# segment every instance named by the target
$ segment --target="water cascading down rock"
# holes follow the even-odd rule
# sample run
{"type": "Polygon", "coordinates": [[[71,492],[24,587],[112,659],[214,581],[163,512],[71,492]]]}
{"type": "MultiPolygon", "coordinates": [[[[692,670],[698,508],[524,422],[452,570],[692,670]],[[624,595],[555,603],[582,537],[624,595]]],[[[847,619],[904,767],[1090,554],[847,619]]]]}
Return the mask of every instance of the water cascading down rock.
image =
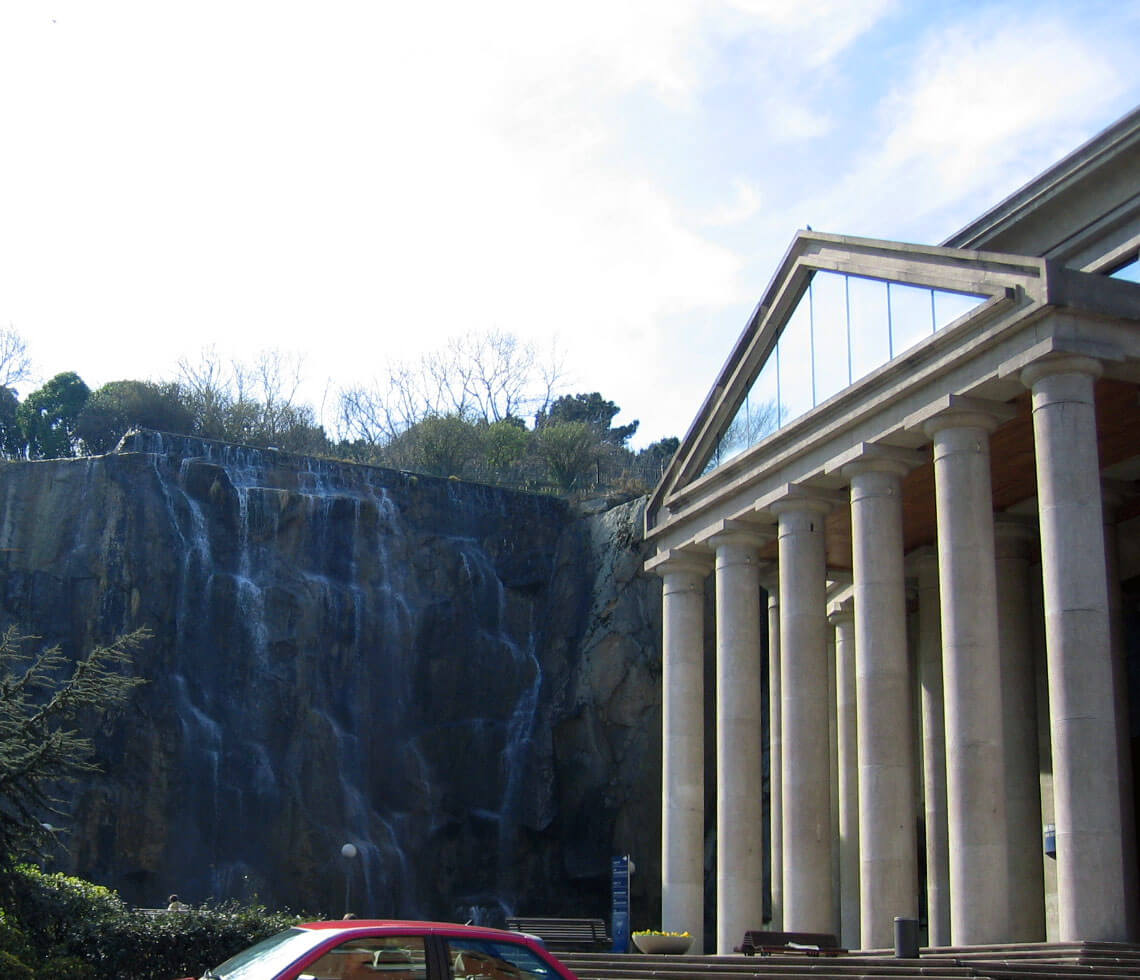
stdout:
{"type": "Polygon", "coordinates": [[[659,659],[653,583],[641,575],[636,504],[584,522],[557,499],[152,433],[135,433],[105,458],[5,464],[0,472],[3,617],[75,652],[141,625],[153,633],[135,666],[149,682],[98,742],[103,772],[77,788],[67,851],[57,856],[58,865],[110,885],[138,904],[155,904],[172,890],[193,901],[250,898],[340,916],[346,893],[357,914],[497,918],[506,912],[604,915],[609,855],[636,850],[652,876],[659,783],[659,659]],[[357,858],[340,856],[345,842],[356,845],[357,858]]]}

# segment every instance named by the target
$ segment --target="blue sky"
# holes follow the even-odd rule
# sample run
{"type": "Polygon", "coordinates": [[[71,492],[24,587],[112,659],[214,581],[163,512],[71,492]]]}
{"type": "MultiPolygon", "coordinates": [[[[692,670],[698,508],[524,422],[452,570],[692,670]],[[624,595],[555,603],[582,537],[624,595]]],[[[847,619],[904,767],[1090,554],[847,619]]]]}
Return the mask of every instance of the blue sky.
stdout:
{"type": "Polygon", "coordinates": [[[498,329],[563,353],[568,391],[600,391],[642,422],[637,443],[683,434],[795,231],[801,228],[937,243],[1140,102],[1140,5],[1096,2],[905,3],[888,0],[628,0],[440,2],[91,2],[5,0],[0,17],[0,320],[28,339],[39,380],[74,369],[93,387],[123,377],[166,379],[207,345],[244,360],[269,347],[304,357],[308,401],[381,377],[389,359],[411,359],[462,332],[498,329]]]}

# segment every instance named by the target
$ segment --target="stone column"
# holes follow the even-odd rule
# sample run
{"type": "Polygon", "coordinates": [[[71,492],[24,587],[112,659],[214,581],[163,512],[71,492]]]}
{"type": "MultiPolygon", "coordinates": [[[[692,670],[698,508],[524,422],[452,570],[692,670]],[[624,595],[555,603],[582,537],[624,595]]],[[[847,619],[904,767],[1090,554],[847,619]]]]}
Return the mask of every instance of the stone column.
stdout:
{"type": "Polygon", "coordinates": [[[837,930],[832,917],[830,767],[826,602],[826,566],[824,517],[832,502],[815,497],[791,495],[771,507],[779,522],[780,627],[783,773],[782,825],[783,829],[783,909],[785,930],[833,933],[837,930]]]}
{"type": "Polygon", "coordinates": [[[1115,697],[1119,779],[1125,875],[1126,915],[1129,936],[1134,940],[1140,935],[1140,891],[1137,880],[1137,850],[1130,724],[1127,655],[1124,636],[1123,599],[1120,581],[1118,536],[1116,526],[1118,509],[1133,488],[1104,484],[1102,502],[1104,522],[1106,561],[1106,576],[1115,697]]]}
{"type": "Polygon", "coordinates": [[[1069,357],[1041,361],[1022,370],[1022,380],[1032,391],[1049,685],[1061,940],[1128,940],[1116,714],[1111,653],[1094,393],[1100,363],[1089,358],[1069,357]]]}
{"type": "Polygon", "coordinates": [[[910,559],[917,578],[918,613],[918,658],[921,701],[926,851],[928,942],[931,946],[951,946],[949,860],[946,772],[946,733],[944,709],[937,551],[926,546],[913,553],[910,559]]]}
{"type": "Polygon", "coordinates": [[[996,521],[996,571],[1002,702],[1007,797],[1006,805],[1009,869],[1010,941],[1045,941],[1042,827],[1037,739],[1037,719],[1029,570],[1036,530],[1025,521],[1003,516],[996,521]]]}
{"type": "Polygon", "coordinates": [[[926,422],[926,430],[933,439],[940,585],[946,737],[948,816],[951,894],[951,931],[953,944],[984,944],[1004,941],[1008,935],[1006,809],[997,623],[989,433],[1003,417],[963,399],[952,399],[951,404],[926,422]]]}
{"type": "Polygon", "coordinates": [[[831,804],[830,838],[832,842],[832,866],[830,876],[832,884],[832,903],[831,918],[839,930],[841,903],[839,849],[838,752],[837,747],[838,733],[836,675],[836,640],[834,630],[828,629],[826,633],[827,639],[829,728],[829,793],[831,804]]]}
{"type": "Polygon", "coordinates": [[[828,621],[834,626],[836,655],[838,788],[839,822],[840,944],[848,948],[858,948],[860,941],[859,784],[857,722],[855,633],[855,618],[850,599],[833,610],[828,621]]]}
{"type": "Polygon", "coordinates": [[[894,940],[894,917],[917,918],[917,854],[912,707],[906,631],[906,604],[902,533],[902,477],[916,461],[868,447],[860,458],[842,468],[850,482],[855,629],[857,673],[861,891],[861,948],[890,947],[894,940]]]}
{"type": "Polygon", "coordinates": [[[651,568],[663,578],[662,605],[663,611],[662,876],[662,929],[679,931],[688,930],[694,937],[694,952],[703,951],[704,891],[704,660],[703,637],[704,615],[704,581],[711,569],[711,557],[696,555],[676,555],[651,568]]]}
{"type": "Polygon", "coordinates": [[[775,583],[767,583],[768,595],[769,682],[769,760],[770,782],[770,831],[771,929],[782,932],[782,762],[780,662],[780,613],[777,574],[775,583]]]}
{"type": "Polygon", "coordinates": [[[763,921],[762,709],[759,564],[758,551],[765,537],[744,527],[729,527],[712,536],[708,543],[715,548],[717,641],[716,686],[717,720],[717,954],[730,954],[746,932],[763,921]]]}

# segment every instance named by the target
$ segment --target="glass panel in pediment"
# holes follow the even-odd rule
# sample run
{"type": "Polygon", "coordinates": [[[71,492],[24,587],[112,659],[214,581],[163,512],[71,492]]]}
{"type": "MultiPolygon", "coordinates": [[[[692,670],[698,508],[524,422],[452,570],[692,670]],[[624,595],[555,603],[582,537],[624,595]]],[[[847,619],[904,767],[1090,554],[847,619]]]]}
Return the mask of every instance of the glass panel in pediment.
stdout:
{"type": "Polygon", "coordinates": [[[809,290],[803,297],[786,324],[777,344],[778,368],[780,392],[781,426],[792,418],[796,418],[810,410],[814,403],[813,392],[813,351],[811,299],[809,290]]]}
{"type": "Polygon", "coordinates": [[[810,289],[814,348],[813,368],[814,404],[820,403],[848,386],[851,372],[847,310],[847,289],[846,276],[816,273],[810,289]]]}
{"type": "Polygon", "coordinates": [[[748,398],[750,417],[750,429],[753,445],[780,429],[782,413],[780,399],[778,361],[774,356],[767,361],[750,390],[748,398]]]}
{"type": "Polygon", "coordinates": [[[1111,273],[1111,277],[1140,284],[1140,259],[1133,259],[1132,261],[1111,273]]]}
{"type": "Polygon", "coordinates": [[[899,283],[888,283],[891,339],[891,357],[898,355],[932,334],[934,330],[933,290],[899,283]]]}
{"type": "Polygon", "coordinates": [[[963,316],[975,308],[985,298],[974,295],[937,290],[931,290],[933,296],[934,310],[934,322],[935,332],[947,326],[955,320],[963,316]]]}
{"type": "Polygon", "coordinates": [[[847,277],[849,321],[848,327],[851,338],[851,351],[852,377],[861,378],[891,358],[890,321],[888,299],[888,287],[886,282],[859,277],[847,277]]]}
{"type": "Polygon", "coordinates": [[[740,454],[985,302],[987,297],[827,271],[816,271],[786,321],[774,346],[728,425],[720,432],[703,472],[707,473],[740,454]]]}

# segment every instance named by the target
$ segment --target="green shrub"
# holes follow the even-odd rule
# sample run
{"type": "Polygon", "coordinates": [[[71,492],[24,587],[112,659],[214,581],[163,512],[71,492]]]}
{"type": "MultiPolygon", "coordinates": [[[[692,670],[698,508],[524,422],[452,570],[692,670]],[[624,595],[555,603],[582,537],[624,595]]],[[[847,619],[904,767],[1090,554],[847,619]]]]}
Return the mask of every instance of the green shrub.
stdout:
{"type": "Polygon", "coordinates": [[[98,976],[93,966],[77,956],[57,956],[49,959],[40,967],[36,971],[37,978],[45,980],[88,980],[97,980],[98,976]]]}
{"type": "Polygon", "coordinates": [[[112,890],[61,874],[45,874],[32,867],[21,867],[5,876],[2,886],[3,913],[0,917],[0,948],[10,956],[15,967],[30,964],[35,972],[11,972],[0,962],[0,976],[72,980],[167,980],[174,977],[198,976],[240,950],[299,921],[297,915],[234,903],[175,912],[147,912],[128,908],[112,890]]]}
{"type": "Polygon", "coordinates": [[[7,950],[0,950],[0,975],[9,980],[36,980],[34,972],[22,960],[7,950]]]}

